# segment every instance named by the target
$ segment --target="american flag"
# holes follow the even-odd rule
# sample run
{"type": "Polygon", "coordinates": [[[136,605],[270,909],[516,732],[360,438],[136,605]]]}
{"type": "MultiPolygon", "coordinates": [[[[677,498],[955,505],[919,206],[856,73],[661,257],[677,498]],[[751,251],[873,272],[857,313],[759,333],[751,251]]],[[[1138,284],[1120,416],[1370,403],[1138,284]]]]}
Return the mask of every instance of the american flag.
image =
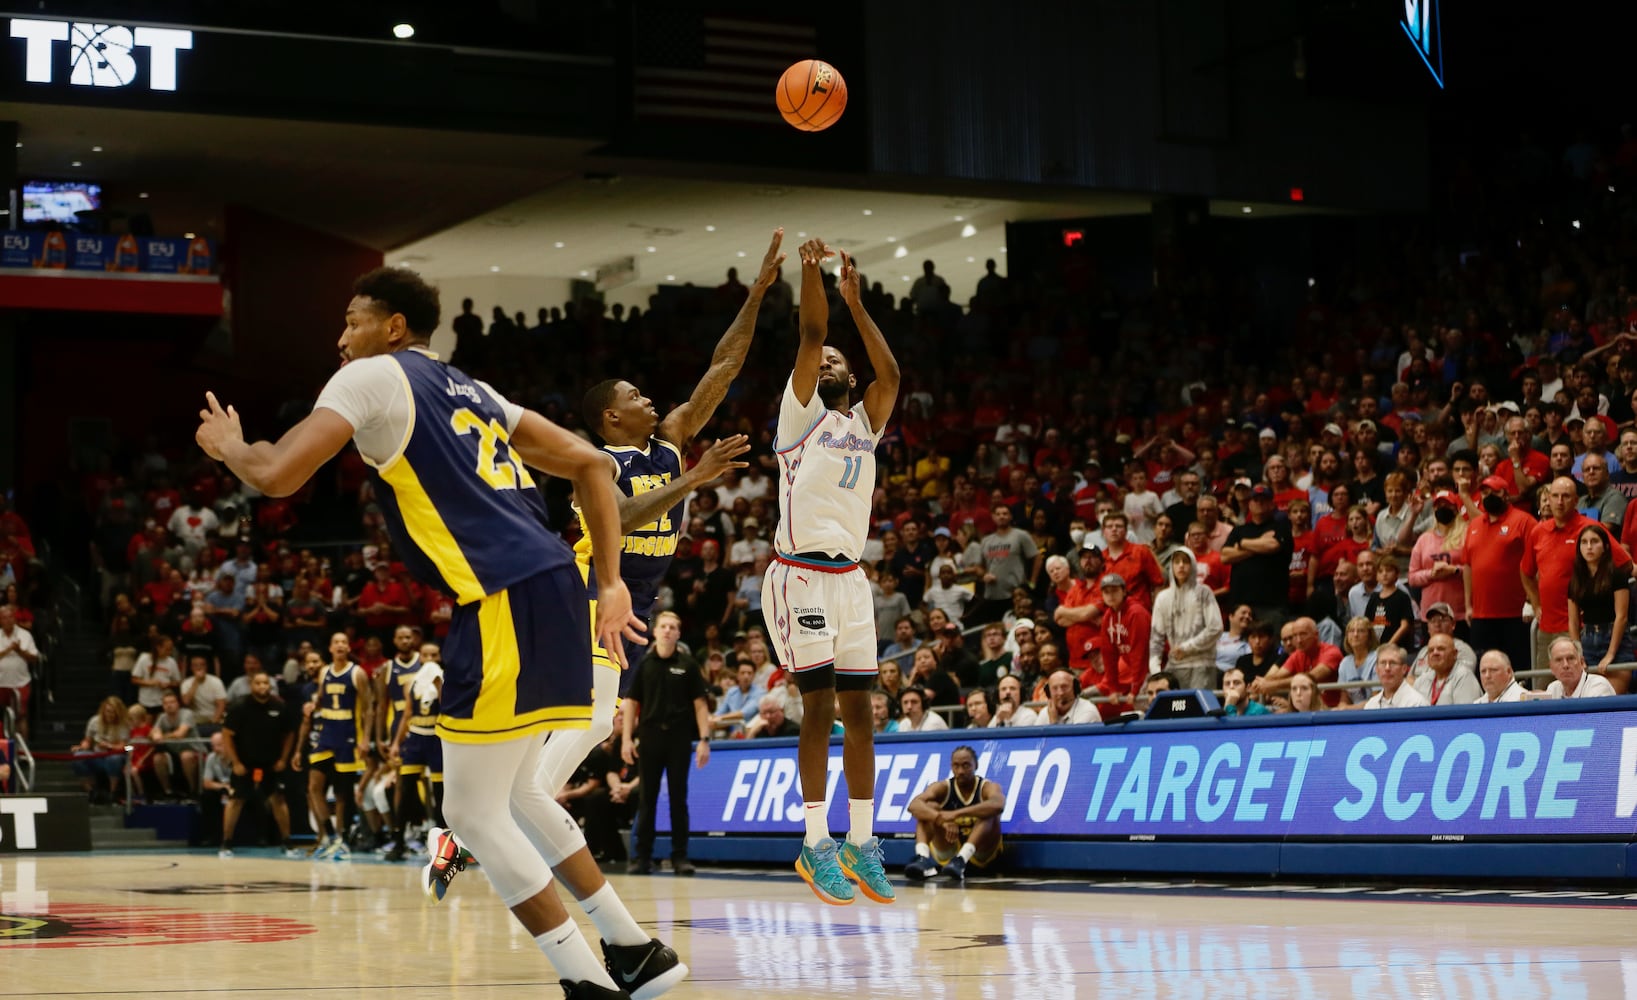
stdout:
{"type": "Polygon", "coordinates": [[[639,5],[633,30],[634,115],[642,119],[700,119],[776,125],[783,123],[775,104],[776,85],[781,73],[793,63],[816,55],[816,32],[812,25],[739,16],[717,16],[639,5]]]}

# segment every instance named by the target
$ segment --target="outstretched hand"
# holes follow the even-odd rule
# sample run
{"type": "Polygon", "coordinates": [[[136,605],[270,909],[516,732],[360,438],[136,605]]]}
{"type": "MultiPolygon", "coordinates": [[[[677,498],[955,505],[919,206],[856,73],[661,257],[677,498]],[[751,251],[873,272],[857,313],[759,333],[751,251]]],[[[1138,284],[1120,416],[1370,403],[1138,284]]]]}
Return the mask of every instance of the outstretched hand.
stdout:
{"type": "Polygon", "coordinates": [[[201,425],[196,432],[196,441],[205,453],[215,460],[222,460],[228,447],[235,443],[243,443],[243,433],[239,415],[233,407],[229,406],[224,410],[214,393],[206,391],[207,408],[200,410],[201,425]]]}
{"type": "Polygon", "coordinates": [[[813,238],[803,243],[798,251],[803,267],[819,267],[825,259],[835,255],[835,251],[828,247],[821,239],[813,238]]]}
{"type": "Polygon", "coordinates": [[[720,439],[708,448],[695,465],[698,474],[704,478],[700,485],[707,485],[717,479],[728,469],[745,469],[749,463],[734,460],[751,449],[746,434],[737,434],[720,439]]]}
{"type": "Polygon", "coordinates": [[[844,302],[850,307],[855,307],[859,305],[861,300],[861,280],[853,257],[843,249],[840,253],[842,264],[839,282],[839,291],[844,302]]]}
{"type": "Polygon", "coordinates": [[[780,268],[786,259],[786,255],[780,252],[784,229],[780,227],[775,229],[754,284],[755,290],[765,292],[778,278],[780,268]]]}

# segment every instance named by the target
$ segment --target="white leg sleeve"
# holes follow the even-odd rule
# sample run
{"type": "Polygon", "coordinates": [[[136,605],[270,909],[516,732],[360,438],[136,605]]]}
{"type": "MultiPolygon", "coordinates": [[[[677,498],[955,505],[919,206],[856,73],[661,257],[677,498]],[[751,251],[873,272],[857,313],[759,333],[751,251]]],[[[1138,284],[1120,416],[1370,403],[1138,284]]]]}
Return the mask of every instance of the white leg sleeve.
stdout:
{"type": "MultiPolygon", "coordinates": [[[[537,778],[556,764],[551,759],[554,749],[559,747],[558,734],[554,734],[544,745],[537,744],[531,749],[520,770],[510,798],[511,816],[535,849],[548,865],[554,867],[586,846],[584,835],[577,822],[555,798],[556,786],[549,790],[537,778]]],[[[570,746],[572,741],[564,740],[561,746],[570,746]]],[[[603,668],[604,673],[614,673],[603,668]]]]}
{"type": "Polygon", "coordinates": [[[508,909],[540,893],[552,883],[551,869],[513,817],[511,798],[515,785],[533,785],[539,737],[531,736],[497,744],[466,744],[444,741],[445,816],[460,842],[481,860],[481,868],[508,909]]]}
{"type": "Polygon", "coordinates": [[[591,722],[588,730],[565,730],[553,732],[547,742],[548,752],[540,756],[539,783],[549,796],[555,796],[566,784],[574,772],[594,748],[611,735],[618,701],[619,671],[596,665],[594,669],[594,686],[591,722]]]}

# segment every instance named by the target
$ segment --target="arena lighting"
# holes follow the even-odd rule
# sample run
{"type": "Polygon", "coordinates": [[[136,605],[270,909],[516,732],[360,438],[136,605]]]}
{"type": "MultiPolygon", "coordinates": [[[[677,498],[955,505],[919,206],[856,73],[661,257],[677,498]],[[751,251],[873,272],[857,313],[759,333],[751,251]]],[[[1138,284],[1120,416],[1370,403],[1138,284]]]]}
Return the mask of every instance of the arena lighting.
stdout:
{"type": "Polygon", "coordinates": [[[736,257],[743,258],[747,256],[746,252],[741,251],[736,252],[736,257]]]}
{"type": "Polygon", "coordinates": [[[962,229],[960,234],[962,238],[968,238],[976,235],[977,231],[976,227],[972,224],[968,223],[962,229]]]}
{"type": "Polygon", "coordinates": [[[958,215],[953,217],[953,221],[958,222],[964,222],[965,220],[964,216],[958,215]]]}
{"type": "Polygon", "coordinates": [[[888,236],[885,240],[889,243],[897,243],[897,236],[888,236]]]}
{"type": "Polygon", "coordinates": [[[398,23],[393,26],[392,31],[393,36],[401,40],[405,40],[413,37],[415,33],[415,29],[411,24],[405,23],[398,23]]]}
{"type": "Polygon", "coordinates": [[[1243,214],[1252,214],[1253,210],[1251,206],[1243,206],[1241,210],[1243,214]]]}
{"type": "Polygon", "coordinates": [[[704,227],[706,232],[715,232],[717,228],[713,225],[707,225],[704,227]]]}
{"type": "Polygon", "coordinates": [[[666,281],[676,281],[676,277],[674,274],[666,275],[666,281]]]}
{"type": "Polygon", "coordinates": [[[1438,7],[1442,6],[1441,0],[1404,0],[1404,18],[1400,26],[1408,37],[1439,87],[1444,88],[1444,64],[1442,56],[1442,33],[1438,7]]]}
{"type": "Polygon", "coordinates": [[[1581,228],[1581,222],[1578,220],[1573,220],[1572,223],[1573,228],[1577,230],[1581,228]]]}
{"type": "Polygon", "coordinates": [[[140,200],[141,199],[148,199],[150,196],[148,192],[140,192],[138,196],[140,200]]]}
{"type": "Polygon", "coordinates": [[[489,269],[492,273],[501,272],[501,267],[497,265],[491,265],[489,269]]]}
{"type": "Polygon", "coordinates": [[[94,145],[91,150],[92,152],[99,153],[103,151],[103,147],[100,145],[94,145]]]}
{"type": "Polygon", "coordinates": [[[1062,242],[1064,247],[1072,247],[1082,243],[1085,237],[1084,231],[1079,229],[1067,229],[1062,232],[1062,242]]]}
{"type": "Polygon", "coordinates": [[[657,246],[648,246],[645,248],[647,253],[657,253],[657,246]]]}
{"type": "Polygon", "coordinates": [[[869,209],[862,210],[862,215],[869,216],[873,215],[873,210],[869,209]]]}
{"type": "Polygon", "coordinates": [[[76,160],[70,162],[71,167],[77,168],[82,166],[82,161],[76,160]]]}
{"type": "Polygon", "coordinates": [[[908,249],[906,245],[899,244],[896,249],[893,256],[896,258],[902,258],[908,256],[908,249]]]}
{"type": "Polygon", "coordinates": [[[565,247],[565,243],[561,241],[558,241],[553,244],[554,248],[560,249],[565,247]]]}
{"type": "Polygon", "coordinates": [[[186,239],[191,240],[196,238],[196,234],[191,232],[187,232],[182,235],[186,239]]]}

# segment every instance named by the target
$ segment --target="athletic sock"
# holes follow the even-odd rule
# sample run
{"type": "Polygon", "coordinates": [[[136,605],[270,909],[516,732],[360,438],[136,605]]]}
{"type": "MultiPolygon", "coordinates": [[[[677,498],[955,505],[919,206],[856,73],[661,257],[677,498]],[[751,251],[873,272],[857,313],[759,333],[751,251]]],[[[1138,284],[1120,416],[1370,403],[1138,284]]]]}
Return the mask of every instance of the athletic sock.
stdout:
{"type": "Polygon", "coordinates": [[[926,843],[918,842],[914,845],[914,852],[916,857],[921,858],[927,858],[931,857],[929,846],[926,843]]]}
{"type": "Polygon", "coordinates": [[[616,989],[602,962],[595,957],[588,943],[571,917],[560,925],[534,938],[535,943],[552,964],[561,979],[576,982],[588,980],[609,989],[616,989]]]}
{"type": "Polygon", "coordinates": [[[847,837],[848,842],[859,847],[873,836],[873,815],[874,811],[873,798],[859,799],[849,797],[849,831],[847,837]]]}
{"type": "Polygon", "coordinates": [[[970,861],[975,854],[975,846],[969,842],[961,846],[959,851],[959,855],[963,860],[970,861]]]}
{"type": "Polygon", "coordinates": [[[581,906],[596,927],[603,940],[612,945],[627,946],[647,944],[650,938],[634,920],[611,884],[605,882],[603,887],[580,902],[581,906]]]}
{"type": "Polygon", "coordinates": [[[824,802],[805,802],[804,806],[805,824],[806,830],[804,842],[807,847],[815,847],[822,841],[830,837],[825,806],[824,802]]]}

